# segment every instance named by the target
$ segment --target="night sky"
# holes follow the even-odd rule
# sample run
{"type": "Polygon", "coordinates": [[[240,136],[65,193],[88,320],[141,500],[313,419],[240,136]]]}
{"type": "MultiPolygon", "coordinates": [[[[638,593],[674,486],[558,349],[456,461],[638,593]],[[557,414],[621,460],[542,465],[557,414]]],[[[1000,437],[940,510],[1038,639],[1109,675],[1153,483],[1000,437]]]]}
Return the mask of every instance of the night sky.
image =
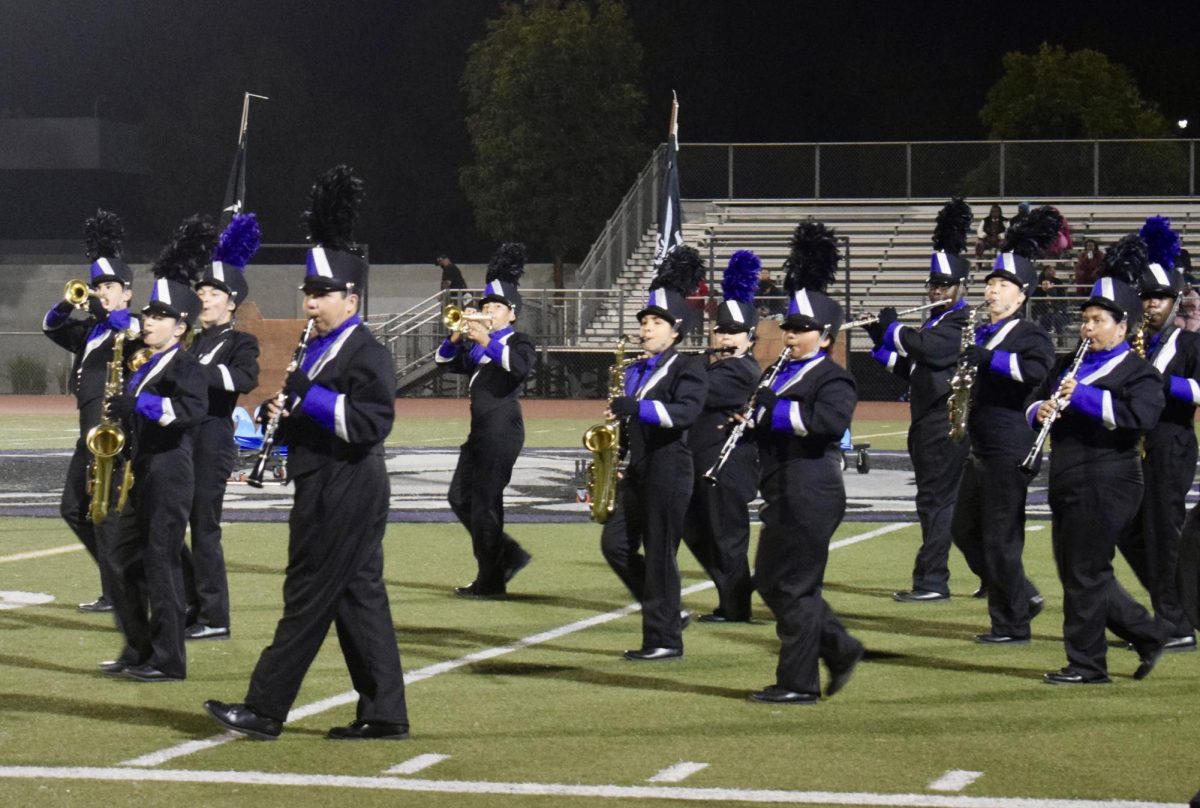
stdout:
{"type": "MultiPolygon", "coordinates": [[[[486,19],[498,14],[497,0],[358,0],[346,3],[209,0],[203,3],[99,0],[7,3],[0,33],[0,107],[34,116],[99,116],[146,125],[165,134],[151,146],[161,163],[167,157],[175,173],[146,196],[147,211],[134,216],[134,226],[152,230],[199,208],[218,208],[235,140],[243,89],[270,95],[273,100],[252,107],[248,198],[272,241],[298,240],[297,218],[310,180],[334,162],[349,161],[365,176],[369,194],[359,238],[370,243],[373,260],[424,261],[441,249],[464,261],[485,260],[493,243],[476,230],[457,179],[459,167],[471,160],[458,84],[468,45],[484,35],[486,19]]],[[[1200,10],[1195,2],[942,3],[938,2],[637,0],[627,3],[644,51],[647,144],[662,138],[672,88],[680,97],[682,142],[976,139],[986,135],[977,115],[988,88],[1001,74],[1001,56],[1010,50],[1034,51],[1040,42],[1098,49],[1130,69],[1141,90],[1171,120],[1186,116],[1200,122],[1200,10]]],[[[102,200],[63,200],[79,207],[78,220],[102,200]]]]}

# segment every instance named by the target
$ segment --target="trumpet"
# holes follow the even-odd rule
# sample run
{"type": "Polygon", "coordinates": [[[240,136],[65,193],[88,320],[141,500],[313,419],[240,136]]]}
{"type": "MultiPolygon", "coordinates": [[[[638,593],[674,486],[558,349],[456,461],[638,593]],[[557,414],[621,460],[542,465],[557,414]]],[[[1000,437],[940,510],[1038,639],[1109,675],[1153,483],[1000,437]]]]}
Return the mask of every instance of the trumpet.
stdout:
{"type": "Polygon", "coordinates": [[[445,307],[442,316],[442,322],[449,331],[466,335],[468,331],[470,322],[480,322],[485,324],[490,331],[493,319],[490,315],[478,314],[469,314],[452,304],[445,307]]]}
{"type": "Polygon", "coordinates": [[[1050,400],[1054,406],[1050,415],[1043,420],[1041,428],[1027,456],[1019,465],[1020,470],[1031,477],[1036,475],[1040,466],[1041,452],[1044,444],[1049,435],[1053,425],[1067,405],[1069,400],[1064,400],[1060,393],[1064,382],[1075,377],[1091,343],[1090,338],[1083,338],[1071,363],[1050,400]]]}
{"type": "MultiPolygon", "coordinates": [[[[840,326],[839,331],[844,331],[852,328],[865,326],[876,322],[880,319],[878,314],[868,314],[855,320],[845,323],[840,326]]],[[[897,312],[897,317],[922,311],[938,306],[947,305],[951,305],[952,301],[941,300],[932,302],[918,306],[905,309],[897,312]]]]}
{"type": "Polygon", "coordinates": [[[67,282],[64,289],[64,300],[75,308],[81,308],[87,304],[89,298],[97,296],[97,292],[92,289],[84,280],[75,279],[67,282]]]}

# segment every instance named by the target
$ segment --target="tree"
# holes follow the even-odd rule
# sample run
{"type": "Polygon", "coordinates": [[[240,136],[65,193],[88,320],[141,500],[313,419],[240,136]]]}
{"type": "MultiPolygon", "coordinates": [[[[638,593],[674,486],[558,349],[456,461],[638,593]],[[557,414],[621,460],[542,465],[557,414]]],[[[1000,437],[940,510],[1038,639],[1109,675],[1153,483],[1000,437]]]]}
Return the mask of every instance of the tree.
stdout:
{"type": "Polygon", "coordinates": [[[500,17],[489,22],[487,37],[471,46],[461,85],[467,96],[467,125],[476,161],[461,170],[460,180],[481,229],[496,239],[520,239],[548,252],[554,261],[554,285],[562,288],[564,257],[584,251],[621,198],[644,158],[650,144],[639,133],[646,98],[637,85],[642,55],[623,5],[615,0],[544,0],[524,6],[506,5],[500,17]]]}
{"type": "Polygon", "coordinates": [[[1104,54],[1090,49],[1068,52],[1062,47],[1043,43],[1037,54],[1009,53],[1003,57],[1004,74],[989,90],[980,117],[994,139],[1073,139],[1149,138],[1170,137],[1171,130],[1166,120],[1153,105],[1142,98],[1131,74],[1123,66],[1111,63],[1104,54]]]}

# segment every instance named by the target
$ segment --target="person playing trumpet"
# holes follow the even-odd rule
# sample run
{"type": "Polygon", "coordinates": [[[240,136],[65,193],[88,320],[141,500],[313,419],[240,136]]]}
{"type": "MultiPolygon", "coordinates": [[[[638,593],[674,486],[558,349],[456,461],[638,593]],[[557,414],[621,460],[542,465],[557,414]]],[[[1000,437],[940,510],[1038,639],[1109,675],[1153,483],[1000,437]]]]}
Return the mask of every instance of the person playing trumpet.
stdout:
{"type": "MultiPolygon", "coordinates": [[[[77,297],[59,301],[45,314],[42,330],[47,337],[73,355],[69,388],[76,398],[79,421],[79,436],[69,464],[60,504],[61,516],[95,561],[100,572],[100,596],[77,607],[84,613],[112,612],[111,590],[104,558],[116,520],[107,520],[96,526],[90,517],[89,466],[92,458],[85,437],[100,421],[108,365],[113,355],[114,334],[121,332],[140,333],[140,322],[128,312],[132,294],[133,271],[120,259],[124,229],[116,214],[101,210],[85,222],[86,253],[91,262],[87,283],[71,284],[70,292],[77,297]],[[87,307],[87,317],[71,317],[74,311],[87,307]]],[[[131,341],[127,341],[125,355],[131,355],[131,341]]]]}
{"type": "Polygon", "coordinates": [[[519,398],[521,387],[537,357],[532,338],[513,329],[521,304],[518,284],[526,259],[525,245],[507,242],[499,248],[489,264],[486,285],[481,296],[482,316],[466,311],[461,316],[466,330],[454,330],[436,352],[436,363],[445,370],[470,376],[471,425],[467,440],[462,446],[448,494],[449,505],[470,535],[478,572],[470,583],[455,588],[455,594],[463,598],[502,599],[512,578],[531,561],[532,556],[505,531],[503,493],[524,443],[524,424],[519,398]]]}

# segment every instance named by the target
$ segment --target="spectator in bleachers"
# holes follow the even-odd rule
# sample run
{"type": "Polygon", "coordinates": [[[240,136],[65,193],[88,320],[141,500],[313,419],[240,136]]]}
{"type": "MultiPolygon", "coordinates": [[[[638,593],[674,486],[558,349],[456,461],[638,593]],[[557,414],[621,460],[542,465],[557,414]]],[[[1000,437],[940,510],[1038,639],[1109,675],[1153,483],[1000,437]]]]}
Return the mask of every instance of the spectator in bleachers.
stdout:
{"type": "Polygon", "coordinates": [[[1076,287],[1075,294],[1079,296],[1086,296],[1090,294],[1090,290],[1096,279],[1105,259],[1105,252],[1100,248],[1094,239],[1086,239],[1084,243],[1084,249],[1079,255],[1074,266],[1074,280],[1076,287]]]}
{"type": "Polygon", "coordinates": [[[764,268],[760,277],[755,297],[758,307],[759,316],[763,317],[782,314],[786,305],[784,298],[784,293],[770,277],[768,270],[764,268]]]}
{"type": "Polygon", "coordinates": [[[1176,261],[1176,268],[1183,272],[1185,278],[1189,286],[1193,287],[1200,284],[1200,280],[1194,274],[1189,251],[1182,247],[1176,261]]]}
{"type": "Polygon", "coordinates": [[[1189,286],[1182,298],[1176,320],[1176,324],[1179,328],[1191,332],[1200,331],[1200,296],[1194,288],[1189,286]]]}
{"type": "Polygon", "coordinates": [[[1063,282],[1056,277],[1056,268],[1052,263],[1041,268],[1038,280],[1038,286],[1031,294],[1031,317],[1049,333],[1061,334],[1070,322],[1065,303],[1062,299],[1067,295],[1063,282]],[[1057,298],[1060,300],[1049,300],[1049,298],[1057,298]]]}
{"type": "Polygon", "coordinates": [[[977,229],[977,241],[975,247],[976,259],[982,259],[986,250],[997,250],[1007,226],[1007,222],[999,205],[992,205],[988,216],[982,219],[977,229]]]}

